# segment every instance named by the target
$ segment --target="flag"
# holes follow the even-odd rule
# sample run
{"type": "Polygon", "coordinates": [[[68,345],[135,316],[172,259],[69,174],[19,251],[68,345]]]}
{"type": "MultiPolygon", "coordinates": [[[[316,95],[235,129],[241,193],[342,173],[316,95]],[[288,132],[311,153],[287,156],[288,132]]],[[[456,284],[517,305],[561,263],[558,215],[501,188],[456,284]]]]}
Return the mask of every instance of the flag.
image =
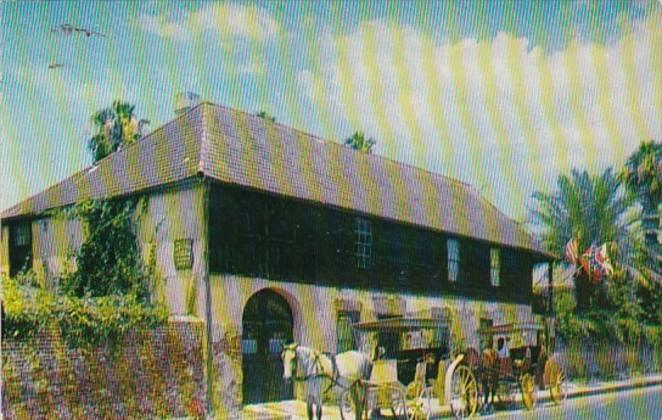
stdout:
{"type": "Polygon", "coordinates": [[[566,245],[565,250],[565,255],[567,259],[571,264],[576,265],[577,265],[579,256],[578,255],[578,244],[576,239],[572,238],[566,245]]]}
{"type": "Polygon", "coordinates": [[[599,247],[592,245],[583,253],[579,261],[589,278],[589,281],[595,283],[600,281],[603,276],[609,276],[613,274],[614,270],[609,258],[606,244],[599,247]]]}
{"type": "Polygon", "coordinates": [[[601,247],[597,248],[595,257],[603,272],[605,274],[610,277],[614,272],[614,270],[609,257],[607,248],[607,244],[603,244],[601,247]]]}
{"type": "Polygon", "coordinates": [[[598,265],[597,261],[595,257],[595,247],[596,246],[592,245],[584,251],[579,259],[581,265],[588,276],[589,282],[596,282],[600,280],[601,273],[598,271],[597,273],[595,270],[598,265]]]}

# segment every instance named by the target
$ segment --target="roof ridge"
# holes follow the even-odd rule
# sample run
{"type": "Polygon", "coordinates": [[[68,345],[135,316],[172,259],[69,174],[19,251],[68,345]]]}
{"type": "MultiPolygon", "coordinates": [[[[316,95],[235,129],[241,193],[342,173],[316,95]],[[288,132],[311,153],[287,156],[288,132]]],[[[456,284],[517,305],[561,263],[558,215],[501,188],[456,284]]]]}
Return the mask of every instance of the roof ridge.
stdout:
{"type": "MultiPolygon", "coordinates": [[[[201,109],[202,117],[201,115],[200,142],[198,161],[198,167],[197,171],[204,174],[204,155],[205,149],[208,149],[207,138],[207,118],[204,106],[201,109]]],[[[200,104],[196,105],[196,107],[208,103],[206,102],[201,102],[200,104]]]]}
{"type": "MultiPolygon", "coordinates": [[[[292,130],[328,144],[337,147],[359,154],[359,156],[365,156],[366,159],[374,158],[379,159],[398,165],[404,166],[439,177],[443,178],[448,181],[468,187],[473,188],[472,184],[451,177],[428,169],[417,166],[378,154],[366,153],[360,152],[347,147],[335,141],[327,139],[301,129],[284,124],[280,122],[264,119],[266,124],[274,124],[287,129],[292,130]]],[[[236,108],[218,104],[209,101],[205,101],[200,103],[223,109],[259,118],[262,118],[255,114],[236,108]]]]}
{"type": "Polygon", "coordinates": [[[155,129],[149,133],[141,137],[136,141],[111,153],[93,164],[86,166],[70,175],[56,182],[52,185],[13,204],[1,210],[0,214],[4,213],[18,206],[23,203],[49,191],[57,187],[70,180],[75,183],[80,180],[72,180],[77,176],[81,177],[85,175],[93,169],[99,167],[99,165],[110,160],[113,156],[120,156],[119,153],[133,149],[136,145],[143,144],[148,138],[152,138],[155,134],[161,132],[167,127],[169,127],[179,120],[187,116],[203,104],[198,104],[180,115],[179,115],[155,129]]]}

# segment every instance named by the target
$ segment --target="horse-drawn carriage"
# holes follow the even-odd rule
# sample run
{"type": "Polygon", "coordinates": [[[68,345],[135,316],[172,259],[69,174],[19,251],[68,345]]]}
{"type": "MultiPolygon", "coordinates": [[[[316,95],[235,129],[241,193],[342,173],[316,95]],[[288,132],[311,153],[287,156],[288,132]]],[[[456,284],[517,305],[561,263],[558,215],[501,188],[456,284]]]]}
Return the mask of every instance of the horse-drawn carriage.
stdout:
{"type": "Polygon", "coordinates": [[[555,357],[550,357],[544,344],[543,328],[540,324],[525,323],[484,327],[478,330],[482,347],[481,352],[473,348],[469,348],[457,357],[449,367],[447,379],[447,397],[453,414],[458,418],[472,417],[481,408],[493,404],[495,397],[503,406],[511,406],[515,401],[518,392],[521,396],[521,401],[528,410],[532,410],[536,405],[538,389],[548,388],[552,400],[556,403],[560,403],[566,398],[567,392],[566,376],[561,365],[555,357]],[[498,342],[496,351],[493,346],[495,337],[498,342]]]}
{"type": "Polygon", "coordinates": [[[338,401],[342,420],[369,418],[372,413],[386,409],[397,418],[409,420],[429,419],[435,407],[448,403],[455,418],[470,418],[484,406],[494,403],[495,397],[503,406],[513,405],[518,391],[526,408],[533,409],[537,399],[537,388],[547,388],[553,401],[559,403],[565,399],[567,393],[565,372],[557,359],[547,355],[543,326],[531,323],[509,324],[485,327],[478,330],[482,351],[469,348],[451,358],[448,320],[443,319],[398,317],[357,323],[352,326],[363,351],[350,351],[336,355],[325,354],[294,343],[285,347],[281,355],[284,363],[284,378],[308,382],[310,391],[307,397],[309,418],[312,418],[313,405],[317,406],[318,419],[321,415],[323,380],[340,389],[338,401]],[[498,340],[498,350],[494,349],[494,338],[498,340]],[[294,375],[298,370],[303,372],[302,376],[294,375]],[[373,353],[372,360],[366,353],[373,353]],[[366,345],[373,348],[367,352],[366,345]]]}
{"type": "MultiPolygon", "coordinates": [[[[439,362],[449,357],[448,323],[445,319],[398,317],[357,323],[353,326],[358,342],[371,343],[378,360],[374,361],[370,379],[359,382],[362,414],[367,417],[376,411],[387,410],[395,417],[408,420],[429,418],[432,411],[432,398],[433,388],[428,384],[437,382],[438,368],[443,364],[439,362]]],[[[341,415],[342,419],[355,418],[357,407],[351,397],[351,390],[347,390],[341,394],[340,403],[341,415]]]]}

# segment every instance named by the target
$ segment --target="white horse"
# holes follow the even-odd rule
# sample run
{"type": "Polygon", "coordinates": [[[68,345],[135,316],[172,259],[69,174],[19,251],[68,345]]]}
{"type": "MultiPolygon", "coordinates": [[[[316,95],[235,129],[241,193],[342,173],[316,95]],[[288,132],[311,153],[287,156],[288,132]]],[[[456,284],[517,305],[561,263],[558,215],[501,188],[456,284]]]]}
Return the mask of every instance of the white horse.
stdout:
{"type": "MultiPolygon", "coordinates": [[[[330,381],[331,385],[344,390],[350,389],[352,398],[354,402],[354,407],[361,407],[358,385],[359,381],[369,379],[373,364],[372,359],[359,351],[349,351],[334,356],[325,354],[313,349],[293,343],[284,346],[281,355],[284,368],[283,378],[287,381],[293,380],[298,381],[304,381],[308,384],[306,397],[307,411],[309,420],[313,420],[313,411],[314,407],[318,419],[322,419],[323,391],[322,387],[324,381],[330,381]],[[296,376],[297,371],[301,372],[303,376],[296,376]]],[[[356,410],[356,418],[359,419],[360,410],[356,410]]]]}

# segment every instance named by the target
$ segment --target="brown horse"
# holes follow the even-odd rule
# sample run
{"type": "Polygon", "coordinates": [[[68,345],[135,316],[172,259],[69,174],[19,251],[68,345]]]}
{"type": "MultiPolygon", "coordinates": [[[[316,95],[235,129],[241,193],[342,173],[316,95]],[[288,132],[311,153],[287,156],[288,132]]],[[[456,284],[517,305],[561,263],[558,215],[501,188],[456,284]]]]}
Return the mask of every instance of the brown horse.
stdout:
{"type": "Polygon", "coordinates": [[[482,350],[481,365],[481,376],[480,374],[484,395],[484,407],[491,407],[494,403],[494,397],[498,384],[500,365],[500,360],[497,351],[491,348],[482,350]],[[491,401],[487,402],[491,393],[491,401]]]}
{"type": "Polygon", "coordinates": [[[500,364],[498,354],[495,349],[484,349],[481,354],[474,348],[468,348],[465,352],[464,361],[476,376],[481,383],[481,387],[484,397],[483,406],[488,408],[488,399],[490,405],[494,403],[494,396],[497,388],[500,364]],[[489,398],[491,394],[491,401],[489,398]]]}

